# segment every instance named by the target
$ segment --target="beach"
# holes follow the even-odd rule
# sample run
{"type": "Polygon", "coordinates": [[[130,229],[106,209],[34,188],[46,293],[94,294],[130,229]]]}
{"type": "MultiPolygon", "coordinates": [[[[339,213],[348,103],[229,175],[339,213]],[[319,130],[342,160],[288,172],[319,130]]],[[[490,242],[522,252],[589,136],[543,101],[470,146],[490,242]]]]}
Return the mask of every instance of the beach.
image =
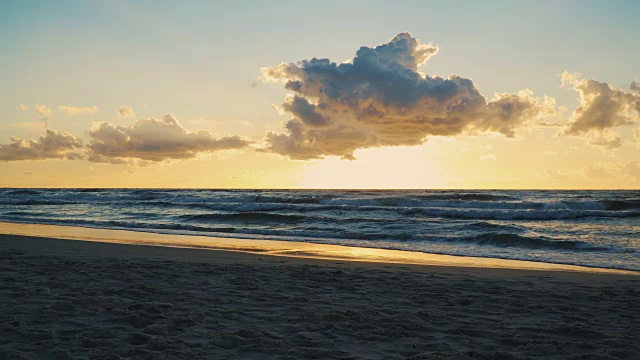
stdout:
{"type": "MultiPolygon", "coordinates": [[[[296,249],[296,242],[288,252],[259,249],[204,249],[193,246],[170,247],[127,243],[123,235],[112,231],[114,242],[106,242],[91,229],[67,228],[81,233],[64,239],[44,238],[42,233],[65,230],[41,225],[38,232],[13,223],[13,233],[5,222],[0,239],[0,302],[0,359],[300,359],[304,358],[331,359],[634,359],[640,352],[637,333],[640,328],[640,309],[637,305],[640,281],[638,273],[541,264],[534,270],[531,264],[466,262],[464,257],[448,257],[439,264],[414,261],[388,261],[347,256],[312,256],[296,249]],[[38,237],[23,235],[36,232],[38,237]]],[[[142,239],[153,235],[138,233],[142,239]]]]}
{"type": "Polygon", "coordinates": [[[640,72],[640,1],[320,1],[0,1],[0,205],[0,360],[277,359],[640,360],[640,72]]]}

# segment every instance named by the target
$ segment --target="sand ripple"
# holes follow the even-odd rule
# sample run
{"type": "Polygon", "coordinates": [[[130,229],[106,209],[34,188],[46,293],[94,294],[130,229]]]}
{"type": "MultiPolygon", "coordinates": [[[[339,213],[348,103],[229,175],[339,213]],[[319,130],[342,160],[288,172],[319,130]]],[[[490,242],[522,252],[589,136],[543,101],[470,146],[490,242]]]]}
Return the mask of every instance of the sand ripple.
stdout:
{"type": "Polygon", "coordinates": [[[558,274],[520,271],[426,268],[328,262],[247,255],[237,259],[233,253],[213,252],[207,262],[183,261],[178,254],[197,250],[155,249],[146,257],[117,255],[128,245],[92,244],[88,248],[76,241],[68,241],[70,247],[78,247],[76,255],[36,254],[17,244],[0,240],[0,359],[212,359],[216,358],[269,359],[516,359],[633,359],[640,353],[640,344],[637,339],[640,322],[638,277],[585,274],[558,274]]]}

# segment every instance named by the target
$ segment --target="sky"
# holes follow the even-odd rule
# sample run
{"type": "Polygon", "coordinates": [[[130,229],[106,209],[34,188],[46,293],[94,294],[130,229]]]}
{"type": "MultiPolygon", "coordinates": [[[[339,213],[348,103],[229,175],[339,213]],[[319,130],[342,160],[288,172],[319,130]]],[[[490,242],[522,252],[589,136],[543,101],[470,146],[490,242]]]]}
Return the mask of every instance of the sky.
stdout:
{"type": "Polygon", "coordinates": [[[0,0],[0,187],[313,188],[640,189],[640,27],[640,3],[634,1],[313,1],[60,1],[0,0]]]}

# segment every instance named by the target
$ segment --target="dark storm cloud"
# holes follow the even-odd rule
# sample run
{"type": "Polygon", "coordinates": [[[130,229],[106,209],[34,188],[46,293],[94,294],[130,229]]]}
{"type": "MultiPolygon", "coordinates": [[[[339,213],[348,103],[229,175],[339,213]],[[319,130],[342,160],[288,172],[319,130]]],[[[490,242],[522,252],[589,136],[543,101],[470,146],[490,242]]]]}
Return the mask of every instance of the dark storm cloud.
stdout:
{"type": "Polygon", "coordinates": [[[513,138],[517,129],[544,115],[554,112],[554,102],[551,98],[538,99],[528,89],[515,94],[497,93],[490,102],[480,93],[471,80],[455,75],[445,78],[420,74],[417,68],[438,52],[438,47],[430,44],[422,44],[408,33],[400,33],[387,43],[373,48],[361,47],[351,62],[338,64],[327,59],[313,59],[262,69],[265,78],[283,82],[285,88],[294,93],[286,99],[281,109],[292,117],[286,125],[286,132],[280,134],[268,132],[265,139],[267,144],[263,150],[289,156],[294,159],[310,159],[333,155],[352,158],[355,150],[361,148],[422,144],[431,135],[452,136],[464,133],[491,131],[513,138]]]}

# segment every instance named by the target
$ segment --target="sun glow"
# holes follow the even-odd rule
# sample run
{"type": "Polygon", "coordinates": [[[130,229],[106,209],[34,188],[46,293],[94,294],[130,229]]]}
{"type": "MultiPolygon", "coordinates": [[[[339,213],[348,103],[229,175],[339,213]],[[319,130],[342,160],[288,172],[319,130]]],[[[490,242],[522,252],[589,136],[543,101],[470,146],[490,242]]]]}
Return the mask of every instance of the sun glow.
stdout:
{"type": "Polygon", "coordinates": [[[421,148],[419,152],[414,148],[405,147],[383,148],[360,150],[355,155],[357,160],[353,161],[341,160],[335,156],[322,160],[313,160],[306,165],[298,184],[302,188],[334,189],[338,188],[349,189],[400,189],[435,188],[446,188],[455,180],[445,175],[439,165],[421,148]]]}

